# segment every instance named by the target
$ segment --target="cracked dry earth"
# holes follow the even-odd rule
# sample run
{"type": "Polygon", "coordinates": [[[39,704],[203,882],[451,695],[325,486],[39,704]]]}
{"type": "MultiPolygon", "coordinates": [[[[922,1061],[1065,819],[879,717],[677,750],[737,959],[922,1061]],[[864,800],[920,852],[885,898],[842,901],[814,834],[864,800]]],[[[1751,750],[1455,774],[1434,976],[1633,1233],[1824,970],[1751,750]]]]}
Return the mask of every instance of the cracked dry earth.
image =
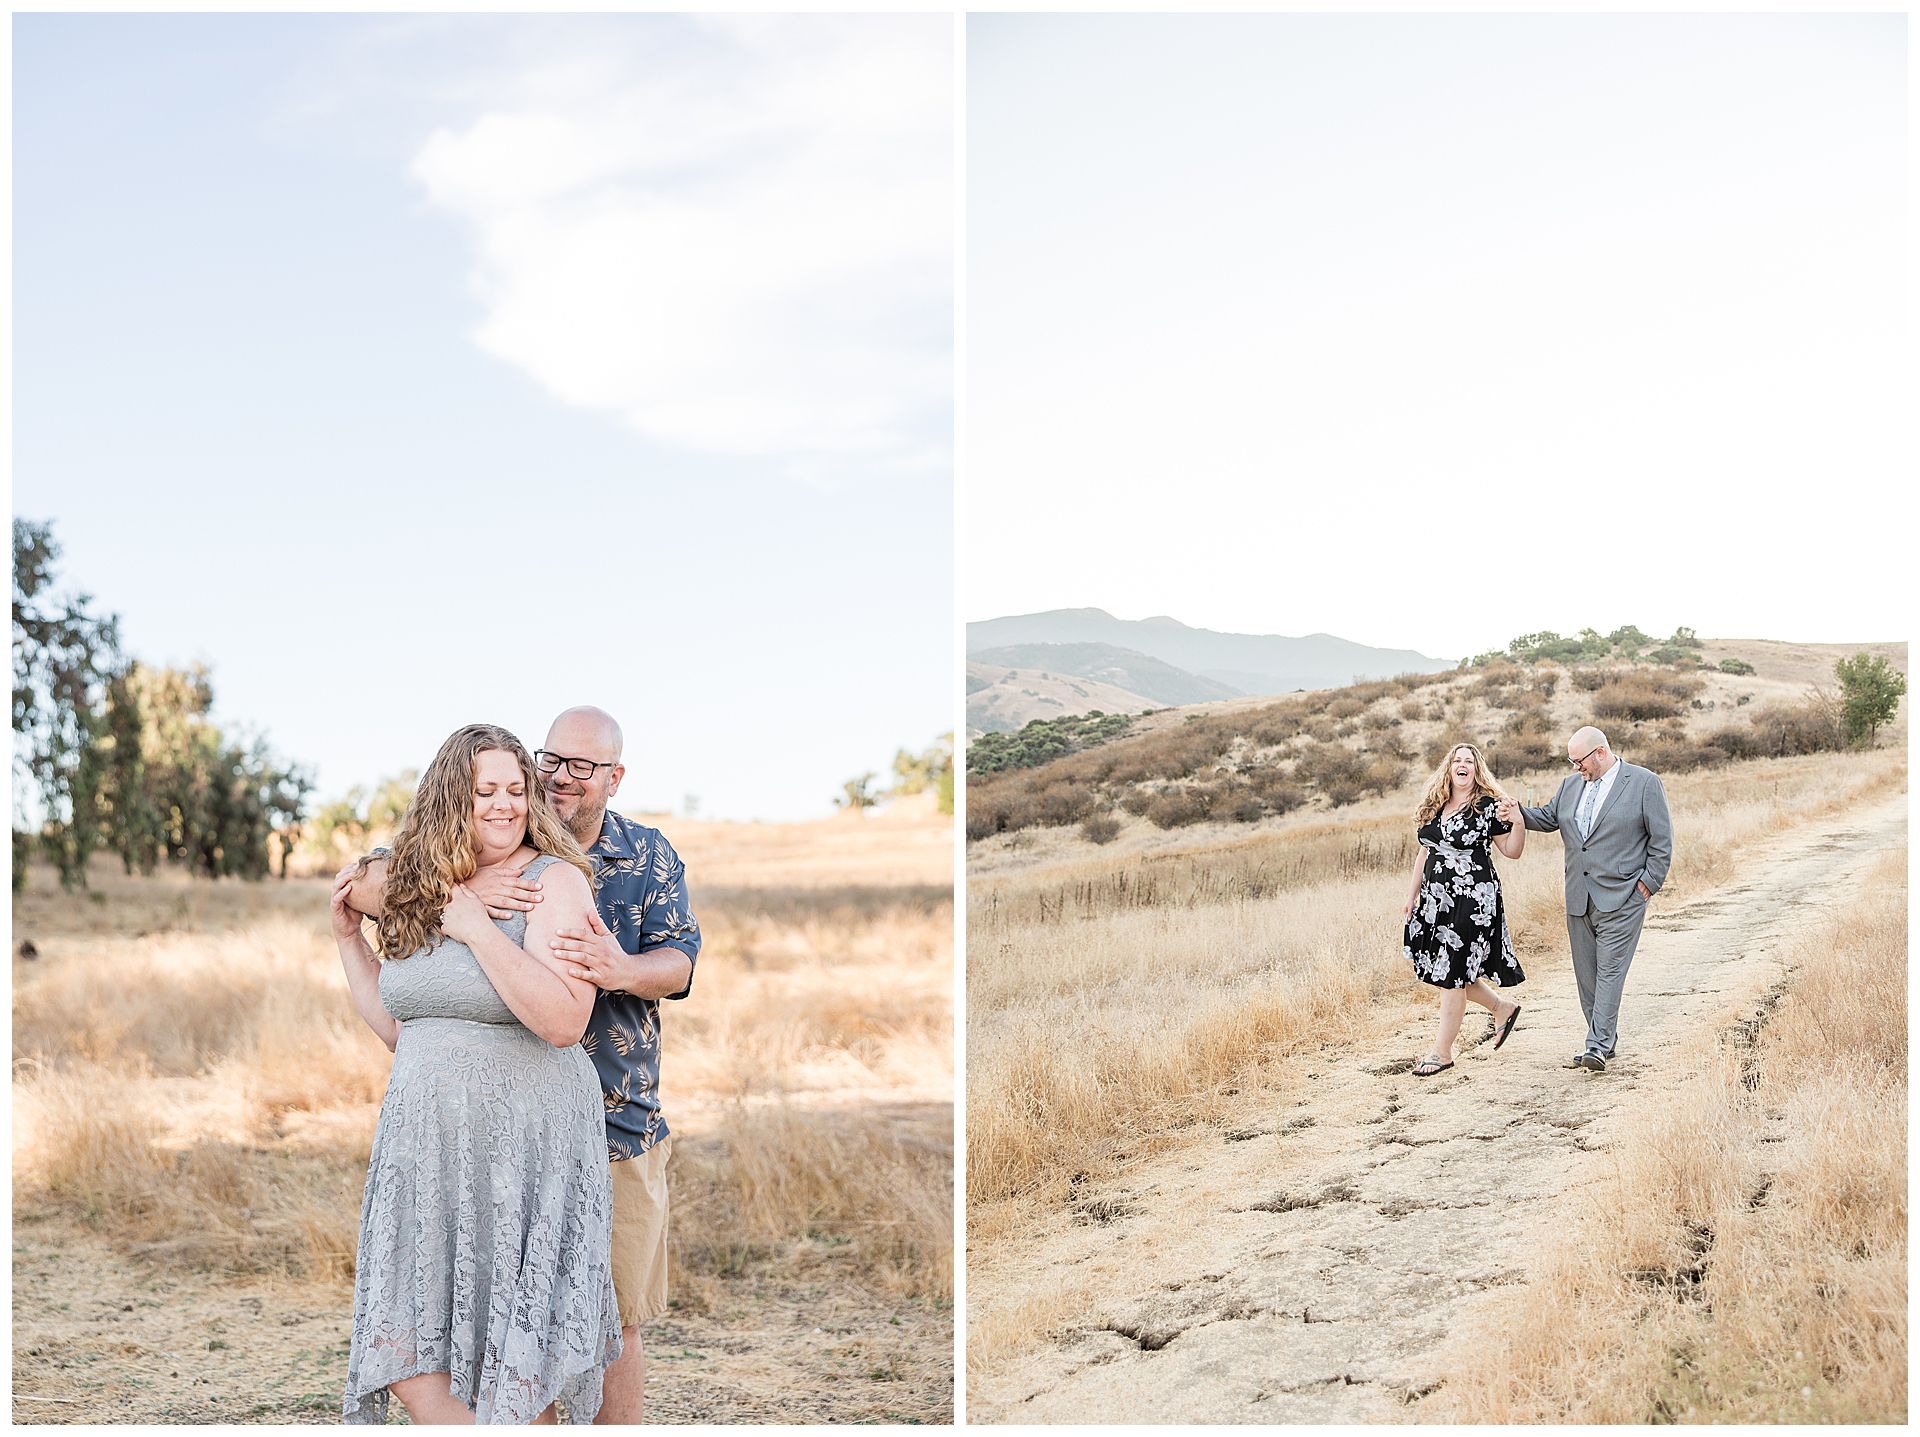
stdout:
{"type": "MultiPolygon", "coordinates": [[[[1885,848],[1906,841],[1906,796],[1902,795],[1785,833],[1732,884],[1651,913],[1626,987],[1618,1058],[1603,1075],[1562,1067],[1585,1037],[1571,972],[1563,958],[1518,990],[1524,1009],[1514,1035],[1498,1053],[1471,1019],[1450,1073],[1418,1081],[1407,1072],[1431,1038],[1431,1021],[1405,1025],[1390,1040],[1323,1057],[1308,1100],[1267,1111],[1256,1123],[1150,1163],[1080,1204],[1078,1226],[1063,1218],[1019,1264],[1035,1292],[1123,1262],[1134,1282],[1098,1306],[1095,1321],[972,1385],[968,1421],[1349,1423],[1420,1420],[1419,1399],[1437,1389],[1436,1355],[1454,1325],[1486,1289],[1526,1282],[1529,1255],[1578,1204],[1578,1190],[1602,1175],[1606,1149],[1652,1094],[1681,1080],[1689,1044],[1768,1008],[1785,982],[1784,942],[1843,919],[1851,883],[1885,848]],[[1148,1242],[1153,1256],[1125,1261],[1126,1245],[1148,1242]]],[[[994,1285],[1010,1292],[1011,1254],[1001,1254],[994,1285]]]]}

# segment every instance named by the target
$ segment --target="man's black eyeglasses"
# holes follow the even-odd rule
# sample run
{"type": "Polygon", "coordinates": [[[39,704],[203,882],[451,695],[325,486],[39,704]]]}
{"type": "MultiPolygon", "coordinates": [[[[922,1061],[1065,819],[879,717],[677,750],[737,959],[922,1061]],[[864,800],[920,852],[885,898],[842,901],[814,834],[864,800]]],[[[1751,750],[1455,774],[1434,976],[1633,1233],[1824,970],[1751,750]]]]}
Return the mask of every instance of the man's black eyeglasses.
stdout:
{"type": "Polygon", "coordinates": [[[585,781],[591,779],[599,767],[615,767],[613,762],[599,763],[583,758],[564,757],[541,750],[534,754],[540,772],[546,775],[554,775],[563,764],[574,779],[585,781]]]}
{"type": "Polygon", "coordinates": [[[1591,750],[1579,759],[1568,758],[1571,766],[1577,769],[1581,768],[1585,761],[1601,750],[1602,745],[1591,750]]]}

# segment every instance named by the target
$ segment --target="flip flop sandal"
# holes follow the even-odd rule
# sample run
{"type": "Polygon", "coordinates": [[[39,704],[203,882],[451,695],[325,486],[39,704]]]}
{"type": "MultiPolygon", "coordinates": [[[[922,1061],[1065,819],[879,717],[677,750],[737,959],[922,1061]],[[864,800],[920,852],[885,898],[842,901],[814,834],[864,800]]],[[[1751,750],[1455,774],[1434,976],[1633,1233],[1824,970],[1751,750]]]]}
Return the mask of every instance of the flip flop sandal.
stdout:
{"type": "Polygon", "coordinates": [[[1432,1077],[1455,1066],[1451,1061],[1440,1063],[1428,1057],[1411,1070],[1413,1077],[1432,1077]]]}
{"type": "Polygon", "coordinates": [[[1521,1011],[1520,1007],[1516,1006],[1513,1012],[1498,1030],[1493,1047],[1496,1051],[1503,1045],[1514,1028],[1521,1011]]]}

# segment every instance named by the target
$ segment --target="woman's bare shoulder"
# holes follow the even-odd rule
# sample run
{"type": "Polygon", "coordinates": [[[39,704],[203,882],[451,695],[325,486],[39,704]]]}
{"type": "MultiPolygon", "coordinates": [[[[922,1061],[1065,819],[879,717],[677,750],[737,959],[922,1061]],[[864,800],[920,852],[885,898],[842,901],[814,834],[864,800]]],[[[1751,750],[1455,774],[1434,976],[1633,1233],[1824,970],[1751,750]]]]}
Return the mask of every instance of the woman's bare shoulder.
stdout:
{"type": "Polygon", "coordinates": [[[545,865],[538,876],[542,887],[557,897],[576,896],[585,901],[591,901],[591,888],[586,878],[572,864],[557,856],[552,856],[552,861],[545,865]]]}

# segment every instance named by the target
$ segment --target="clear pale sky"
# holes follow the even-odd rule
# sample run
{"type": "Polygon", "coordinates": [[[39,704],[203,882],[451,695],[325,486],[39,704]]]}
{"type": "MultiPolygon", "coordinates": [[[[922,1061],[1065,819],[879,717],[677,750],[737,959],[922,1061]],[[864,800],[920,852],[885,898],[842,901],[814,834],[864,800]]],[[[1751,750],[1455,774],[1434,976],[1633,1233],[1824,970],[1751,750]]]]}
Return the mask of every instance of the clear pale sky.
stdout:
{"type": "Polygon", "coordinates": [[[968,22],[966,619],[1084,605],[1229,631],[1340,636],[1451,657],[1499,646],[1518,632],[1637,624],[1648,632],[1841,641],[1903,637],[1911,582],[1905,16],[1895,15],[972,16],[968,22]]]}
{"type": "Polygon", "coordinates": [[[677,809],[694,793],[705,816],[791,820],[826,813],[840,782],[952,727],[953,26],[949,17],[290,16],[22,15],[13,18],[14,513],[54,521],[66,578],[123,616],[127,647],[146,662],[211,664],[220,718],[317,767],[322,798],[428,760],[445,734],[470,721],[500,721],[536,746],[559,708],[592,701],[616,713],[628,732],[625,805],[677,809]]]}

